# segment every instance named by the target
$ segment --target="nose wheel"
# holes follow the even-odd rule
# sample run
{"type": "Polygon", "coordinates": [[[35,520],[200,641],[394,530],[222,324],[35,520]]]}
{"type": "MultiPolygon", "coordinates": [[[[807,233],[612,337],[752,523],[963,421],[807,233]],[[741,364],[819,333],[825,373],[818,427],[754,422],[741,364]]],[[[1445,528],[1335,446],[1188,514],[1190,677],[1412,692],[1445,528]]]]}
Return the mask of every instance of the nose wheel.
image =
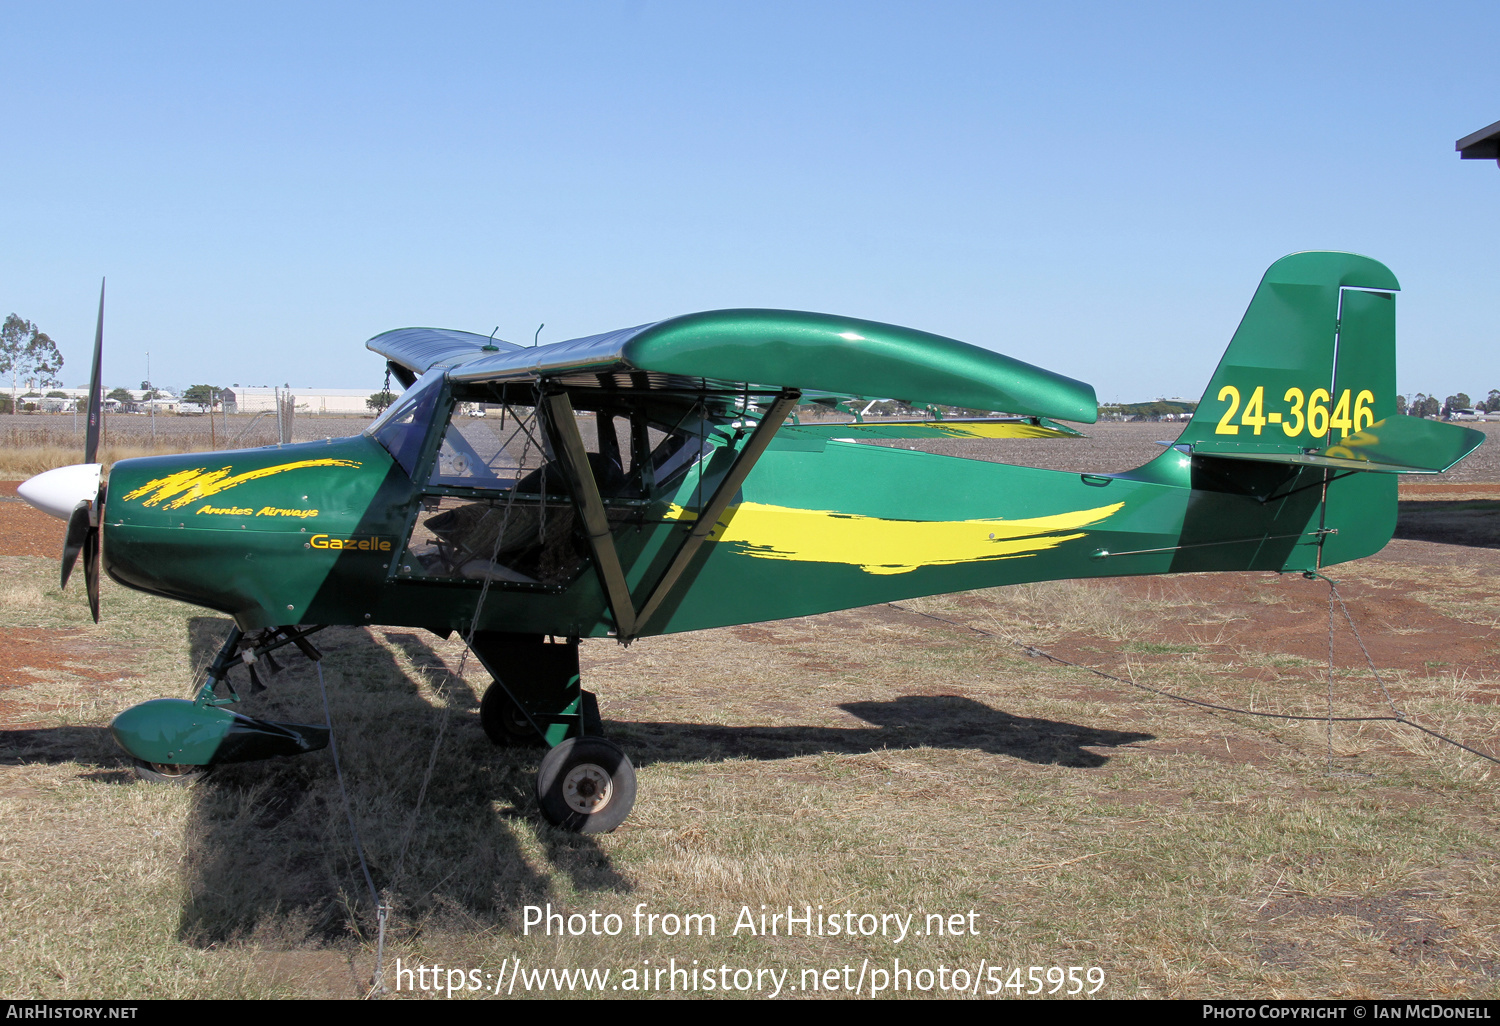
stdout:
{"type": "Polygon", "coordinates": [[[550,750],[542,760],[536,779],[536,796],[544,817],[562,829],[585,834],[610,832],[624,822],[632,808],[636,794],[636,772],[622,749],[612,741],[598,736],[584,736],[565,740],[550,750]]]}
{"type": "Polygon", "coordinates": [[[154,763],[139,759],[132,759],[131,769],[137,778],[152,783],[185,786],[201,779],[208,773],[208,767],[200,765],[154,763]]]}

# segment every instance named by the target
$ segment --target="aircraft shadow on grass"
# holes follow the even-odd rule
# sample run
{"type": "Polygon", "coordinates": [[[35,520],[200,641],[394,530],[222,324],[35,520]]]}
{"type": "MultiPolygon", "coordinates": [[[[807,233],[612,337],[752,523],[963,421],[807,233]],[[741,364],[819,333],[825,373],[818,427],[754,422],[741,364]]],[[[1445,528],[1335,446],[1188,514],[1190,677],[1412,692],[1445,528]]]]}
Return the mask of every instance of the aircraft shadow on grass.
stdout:
{"type": "MultiPolygon", "coordinates": [[[[496,749],[484,735],[474,710],[480,699],[466,683],[443,672],[443,660],[414,632],[385,633],[414,669],[400,667],[393,653],[352,628],[319,635],[344,780],[375,886],[394,910],[398,927],[448,920],[508,924],[522,904],[552,897],[554,877],[565,876],[575,890],[629,891],[630,885],[593,838],[540,825],[540,850],[508,820],[537,820],[532,781],[542,748],[496,749]],[[417,817],[413,815],[438,730],[444,731],[417,817]],[[438,703],[423,695],[416,676],[426,673],[438,703]]],[[[356,858],[331,751],[308,756],[220,766],[191,792],[180,939],[204,946],[251,936],[265,942],[333,941],[374,926],[368,889],[356,858]]],[[[1108,760],[1089,748],[1128,745],[1150,736],[1011,715],[959,696],[906,696],[887,702],[853,702],[840,706],[870,727],[746,726],[606,721],[606,732],[627,739],[636,764],[734,759],[777,760],[816,754],[923,748],[965,749],[1073,768],[1096,768],[1108,760]]],[[[62,727],[0,733],[0,764],[80,762],[94,767],[81,775],[108,784],[134,780],[105,727],[62,727]]],[[[315,668],[298,658],[256,696],[237,673],[245,713],[284,722],[323,723],[323,708],[315,668]]],[[[203,666],[229,627],[221,617],[196,617],[188,622],[193,666],[203,666]]]]}
{"type": "Polygon", "coordinates": [[[1421,501],[1401,502],[1394,538],[1434,542],[1481,548],[1500,548],[1500,501],[1480,499],[1476,500],[1421,501]]]}

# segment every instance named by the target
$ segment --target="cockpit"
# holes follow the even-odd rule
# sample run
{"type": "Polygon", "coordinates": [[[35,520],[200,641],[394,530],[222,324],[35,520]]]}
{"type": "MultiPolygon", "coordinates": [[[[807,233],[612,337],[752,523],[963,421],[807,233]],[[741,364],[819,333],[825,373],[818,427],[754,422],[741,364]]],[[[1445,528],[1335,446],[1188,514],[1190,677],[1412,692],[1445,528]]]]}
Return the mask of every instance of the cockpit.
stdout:
{"type": "MultiPolygon", "coordinates": [[[[589,553],[564,465],[557,457],[558,436],[537,386],[451,383],[438,368],[423,376],[367,430],[419,484],[420,502],[392,577],[550,589],[566,586],[588,563],[589,553]]],[[[716,424],[701,403],[592,390],[576,394],[575,426],[612,532],[634,523],[659,522],[666,506],[660,499],[712,446],[710,435],[716,424]]]]}

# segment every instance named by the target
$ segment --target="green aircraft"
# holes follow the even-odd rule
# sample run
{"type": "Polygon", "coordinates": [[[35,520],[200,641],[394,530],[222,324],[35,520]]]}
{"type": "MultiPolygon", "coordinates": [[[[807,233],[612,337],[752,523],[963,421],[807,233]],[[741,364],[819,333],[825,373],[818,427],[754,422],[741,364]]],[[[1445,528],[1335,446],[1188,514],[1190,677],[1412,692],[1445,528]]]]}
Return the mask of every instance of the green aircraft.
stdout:
{"type": "Polygon", "coordinates": [[[801,616],[918,596],[1054,579],[1233,570],[1310,572],[1380,551],[1395,530],[1397,474],[1442,472],[1478,446],[1481,432],[1395,414],[1394,275],[1374,259],[1329,251],[1286,256],[1268,269],[1190,424],[1155,460],[1123,474],[1064,473],[871,444],[876,439],[1076,435],[1056,421],[1095,422],[1098,408],[1091,386],[973,345],[907,328],[824,314],[748,309],[699,313],[556,344],[524,348],[459,331],[409,327],[368,341],[406,391],[360,436],[245,450],[120,460],[104,486],[96,459],[102,298],[86,464],[44,473],[21,487],[25,498],[67,520],[63,583],[81,551],[96,621],[100,566],[119,584],[226,613],[236,623],[194,699],[157,699],[121,712],[111,730],[144,777],[182,780],[218,763],[308,752],[327,744],[326,728],[264,721],[225,709],[239,698],[229,673],[264,665],[288,644],[317,659],[308,636],[327,625],[399,625],[461,636],[494,679],[482,699],[481,724],[495,743],[546,745],[535,788],[545,818],[571,831],[610,831],[627,817],[636,793],[629,757],[604,735],[595,697],[580,686],[578,640],[609,637],[623,644],[654,635],[801,616]],[[859,415],[873,398],[1003,413],[1006,417],[869,422],[859,415]],[[826,407],[854,414],[837,424],[803,415],[826,407]]]}

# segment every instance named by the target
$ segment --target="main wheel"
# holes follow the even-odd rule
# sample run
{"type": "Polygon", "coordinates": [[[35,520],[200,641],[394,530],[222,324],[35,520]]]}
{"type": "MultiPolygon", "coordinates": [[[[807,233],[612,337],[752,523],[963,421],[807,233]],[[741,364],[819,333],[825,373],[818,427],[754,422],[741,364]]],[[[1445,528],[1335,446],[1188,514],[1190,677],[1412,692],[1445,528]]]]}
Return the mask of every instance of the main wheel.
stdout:
{"type": "Polygon", "coordinates": [[[633,765],[617,745],[603,737],[586,736],[568,739],[551,749],[543,759],[536,778],[536,795],[543,814],[552,823],[566,830],[579,833],[602,833],[612,831],[626,819],[634,803],[636,792],[636,777],[633,765]]]}
{"type": "Polygon", "coordinates": [[[482,697],[480,712],[482,727],[492,743],[502,746],[534,746],[542,744],[542,738],[522,711],[499,683],[492,683],[482,697]]]}
{"type": "Polygon", "coordinates": [[[135,758],[132,762],[132,770],[139,779],[153,783],[185,786],[202,778],[208,773],[208,767],[199,765],[150,763],[135,758]]]}

